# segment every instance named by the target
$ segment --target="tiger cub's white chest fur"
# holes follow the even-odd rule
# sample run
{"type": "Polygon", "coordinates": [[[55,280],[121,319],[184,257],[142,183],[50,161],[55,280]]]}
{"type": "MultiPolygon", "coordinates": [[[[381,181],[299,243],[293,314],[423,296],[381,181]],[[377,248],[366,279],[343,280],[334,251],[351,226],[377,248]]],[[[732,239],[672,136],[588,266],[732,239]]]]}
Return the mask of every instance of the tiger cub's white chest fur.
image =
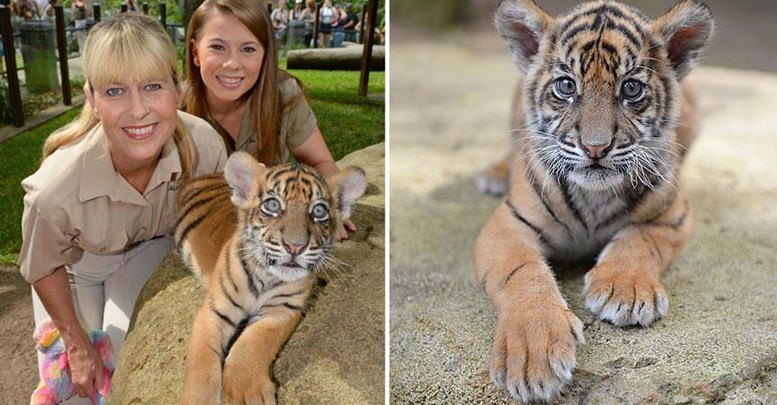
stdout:
{"type": "Polygon", "coordinates": [[[569,214],[558,221],[551,233],[554,237],[548,237],[549,257],[563,261],[573,261],[595,257],[613,237],[616,233],[626,225],[629,219],[629,215],[635,202],[641,194],[635,190],[629,190],[625,192],[618,190],[594,191],[582,189],[569,185],[561,200],[569,214]]]}

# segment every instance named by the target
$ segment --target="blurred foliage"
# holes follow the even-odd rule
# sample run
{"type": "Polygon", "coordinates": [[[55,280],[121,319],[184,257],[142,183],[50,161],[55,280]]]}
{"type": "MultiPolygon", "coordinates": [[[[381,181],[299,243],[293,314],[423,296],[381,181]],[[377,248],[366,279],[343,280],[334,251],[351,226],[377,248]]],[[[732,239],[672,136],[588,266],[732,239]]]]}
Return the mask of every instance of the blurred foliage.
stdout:
{"type": "Polygon", "coordinates": [[[0,124],[11,123],[12,121],[10,96],[9,89],[7,85],[4,80],[0,80],[0,124]]]}
{"type": "MultiPolygon", "coordinates": [[[[39,112],[53,106],[62,104],[62,94],[61,90],[57,90],[38,94],[24,94],[22,101],[22,110],[25,117],[31,117],[35,115],[39,112]]],[[[12,123],[10,93],[6,79],[3,77],[0,81],[0,126],[12,123]]],[[[71,98],[83,93],[84,80],[82,75],[76,75],[71,81],[71,98]]]]}
{"type": "Polygon", "coordinates": [[[188,26],[188,23],[193,13],[199,6],[204,0],[178,0],[178,5],[181,12],[182,23],[184,27],[188,26]]]}
{"type": "Polygon", "coordinates": [[[433,30],[449,29],[454,25],[458,25],[468,23],[473,15],[471,11],[472,7],[470,0],[427,0],[423,1],[409,0],[391,0],[391,7],[392,23],[399,23],[404,27],[409,27],[433,30]]]}

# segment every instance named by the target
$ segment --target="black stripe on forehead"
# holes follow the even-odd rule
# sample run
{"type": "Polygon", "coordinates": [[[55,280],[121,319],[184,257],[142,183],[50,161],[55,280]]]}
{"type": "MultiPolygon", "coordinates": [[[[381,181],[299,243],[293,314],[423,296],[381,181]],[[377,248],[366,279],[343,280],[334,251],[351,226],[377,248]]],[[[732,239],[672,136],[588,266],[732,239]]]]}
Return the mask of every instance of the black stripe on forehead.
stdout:
{"type": "Polygon", "coordinates": [[[623,63],[623,58],[617,46],[599,36],[594,39],[589,40],[578,47],[580,62],[579,71],[584,77],[594,64],[604,69],[613,77],[618,76],[618,69],[625,68],[626,70],[635,63],[632,52],[624,52],[626,61],[627,62],[623,63]]]}
{"type": "Polygon", "coordinates": [[[321,177],[316,171],[306,166],[296,163],[291,163],[280,167],[274,168],[272,173],[268,177],[268,191],[273,190],[280,195],[287,196],[300,193],[305,196],[308,200],[312,199],[314,195],[322,196],[326,196],[326,186],[321,177]]]}
{"type": "Polygon", "coordinates": [[[268,177],[269,181],[274,184],[288,175],[294,175],[294,172],[298,171],[299,165],[295,163],[289,164],[273,168],[274,172],[271,173],[268,177]]]}
{"type": "Polygon", "coordinates": [[[559,45],[568,55],[577,44],[573,40],[583,33],[597,33],[601,36],[605,31],[618,33],[626,39],[627,43],[624,48],[631,50],[630,48],[639,49],[644,46],[644,34],[640,31],[622,24],[609,20],[605,25],[596,30],[591,29],[589,25],[584,23],[571,29],[571,30],[564,34],[561,42],[559,45]]]}
{"type": "MultiPolygon", "coordinates": [[[[591,17],[594,17],[595,24],[602,24],[600,19],[598,23],[596,19],[604,15],[630,21],[636,24],[651,24],[651,20],[647,17],[639,10],[625,4],[604,2],[603,3],[591,2],[582,4],[567,14],[557,18],[557,20],[562,22],[558,32],[564,32],[573,24],[577,21],[591,17]]],[[[599,29],[596,26],[594,30],[599,29]]]]}
{"type": "Polygon", "coordinates": [[[593,3],[594,8],[590,8],[585,5],[580,6],[567,16],[561,18],[559,25],[554,29],[550,40],[552,45],[558,49],[562,49],[568,54],[575,45],[572,40],[582,33],[597,33],[601,36],[604,31],[613,31],[623,36],[630,45],[637,49],[642,48],[649,37],[644,29],[650,26],[650,20],[637,10],[624,5],[607,3],[601,4],[593,3]],[[558,37],[562,39],[557,41],[558,37]]]}

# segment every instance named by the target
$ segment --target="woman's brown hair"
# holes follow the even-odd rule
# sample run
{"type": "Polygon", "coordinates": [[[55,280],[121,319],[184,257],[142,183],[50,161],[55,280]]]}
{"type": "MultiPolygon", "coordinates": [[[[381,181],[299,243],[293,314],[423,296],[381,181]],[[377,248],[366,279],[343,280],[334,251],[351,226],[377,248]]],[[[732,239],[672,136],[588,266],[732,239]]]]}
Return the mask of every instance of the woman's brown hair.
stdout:
{"type": "Polygon", "coordinates": [[[206,86],[202,78],[199,67],[194,64],[193,43],[199,39],[206,20],[212,13],[221,12],[233,14],[259,40],[265,51],[259,76],[253,88],[246,97],[253,94],[248,110],[251,126],[250,130],[258,137],[257,150],[252,152],[259,161],[267,165],[275,164],[281,153],[278,137],[281,115],[285,103],[290,104],[294,99],[286,101],[280,99],[279,82],[293,77],[277,67],[278,53],[269,12],[254,0],[205,0],[193,14],[188,25],[186,41],[185,71],[186,81],[182,109],[194,115],[205,118],[209,113],[206,99],[206,86]]]}

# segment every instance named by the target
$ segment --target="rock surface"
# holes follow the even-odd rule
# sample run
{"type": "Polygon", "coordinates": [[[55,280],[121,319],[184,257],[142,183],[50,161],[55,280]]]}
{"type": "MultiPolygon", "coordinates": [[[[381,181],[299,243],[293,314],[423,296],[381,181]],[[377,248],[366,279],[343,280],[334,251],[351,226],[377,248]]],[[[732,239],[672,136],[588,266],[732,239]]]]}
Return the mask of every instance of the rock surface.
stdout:
{"type": "MultiPolygon", "coordinates": [[[[338,272],[328,271],[320,277],[326,286],[316,288],[305,316],[279,355],[274,368],[274,377],[279,384],[278,401],[283,404],[356,404],[384,402],[384,344],[385,260],[384,213],[385,201],[384,144],[378,144],[348,155],[338,163],[342,167],[353,165],[362,167],[367,174],[369,184],[365,195],[355,207],[353,221],[359,229],[346,241],[337,245],[333,255],[348,265],[338,272]]],[[[137,303],[134,318],[114,376],[109,404],[172,404],[178,401],[182,384],[186,351],[193,318],[204,297],[204,290],[176,256],[171,253],[145,286],[137,303]]]]}
{"type": "MultiPolygon", "coordinates": [[[[556,276],[572,308],[585,324],[586,344],[578,347],[578,364],[572,384],[553,402],[561,404],[681,403],[777,403],[777,209],[777,170],[774,165],[777,154],[777,77],[760,73],[704,67],[697,70],[705,128],[691,151],[683,176],[696,210],[696,231],[682,254],[662,277],[671,300],[669,315],[651,327],[622,329],[597,320],[585,309],[581,293],[585,268],[564,270],[556,276]]],[[[449,42],[392,42],[391,73],[391,171],[390,398],[392,404],[511,404],[510,398],[490,384],[488,369],[495,317],[491,306],[472,276],[472,245],[499,200],[477,193],[474,176],[509,150],[508,113],[518,72],[509,62],[507,52],[496,54],[455,45],[456,38],[449,42]]]]}

